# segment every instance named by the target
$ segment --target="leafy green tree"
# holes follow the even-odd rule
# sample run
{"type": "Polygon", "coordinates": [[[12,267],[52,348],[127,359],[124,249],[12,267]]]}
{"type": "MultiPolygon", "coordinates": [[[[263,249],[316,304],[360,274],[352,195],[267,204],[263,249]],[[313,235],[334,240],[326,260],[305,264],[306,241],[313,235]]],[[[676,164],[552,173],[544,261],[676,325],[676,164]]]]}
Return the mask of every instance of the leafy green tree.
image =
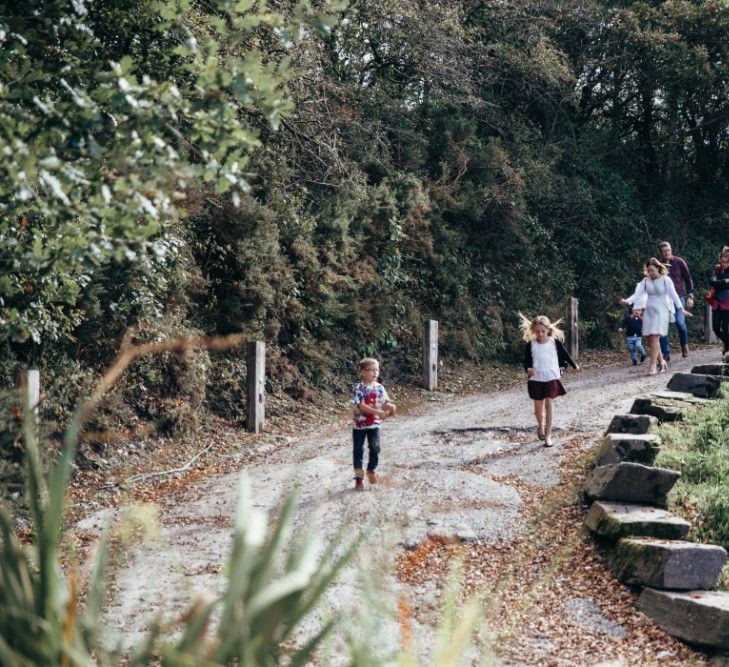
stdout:
{"type": "Polygon", "coordinates": [[[262,39],[278,43],[283,51],[291,41],[291,24],[259,2],[216,0],[199,6],[188,0],[76,2],[36,0],[24,3],[20,12],[14,2],[0,7],[0,198],[0,338],[16,340],[57,340],[71,334],[84,315],[74,307],[83,288],[93,280],[94,270],[111,256],[133,260],[143,246],[130,244],[155,237],[180,212],[190,190],[204,182],[236,203],[247,186],[250,153],[259,146],[259,128],[265,123],[274,129],[292,106],[286,92],[287,68],[285,59],[265,60],[259,45],[262,39]]]}

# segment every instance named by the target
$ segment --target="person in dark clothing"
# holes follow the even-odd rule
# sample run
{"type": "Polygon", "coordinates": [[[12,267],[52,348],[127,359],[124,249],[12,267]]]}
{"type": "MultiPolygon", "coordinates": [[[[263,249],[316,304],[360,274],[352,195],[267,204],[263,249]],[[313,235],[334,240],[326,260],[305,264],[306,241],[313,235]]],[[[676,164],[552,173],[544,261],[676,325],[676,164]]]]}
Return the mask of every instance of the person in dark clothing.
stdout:
{"type": "Polygon", "coordinates": [[[642,343],[642,309],[637,308],[633,308],[630,314],[626,315],[622,320],[620,324],[619,331],[625,331],[627,349],[633,366],[638,365],[638,354],[642,364],[645,360],[647,355],[642,343]]]}
{"type": "MultiPolygon", "coordinates": [[[[668,268],[668,274],[672,281],[683,306],[688,309],[692,308],[694,304],[693,296],[694,286],[688,266],[684,259],[673,254],[671,244],[663,240],[658,246],[664,263],[668,268]]],[[[688,354],[688,332],[683,311],[676,309],[674,314],[680,342],[682,355],[685,358],[688,354]]],[[[670,360],[670,349],[668,335],[660,337],[660,345],[663,356],[666,361],[670,360]]]]}
{"type": "Polygon", "coordinates": [[[725,246],[719,259],[719,263],[714,267],[710,280],[711,289],[708,301],[712,309],[712,328],[717,337],[722,341],[723,345],[722,357],[729,352],[729,246],[725,246]]]}

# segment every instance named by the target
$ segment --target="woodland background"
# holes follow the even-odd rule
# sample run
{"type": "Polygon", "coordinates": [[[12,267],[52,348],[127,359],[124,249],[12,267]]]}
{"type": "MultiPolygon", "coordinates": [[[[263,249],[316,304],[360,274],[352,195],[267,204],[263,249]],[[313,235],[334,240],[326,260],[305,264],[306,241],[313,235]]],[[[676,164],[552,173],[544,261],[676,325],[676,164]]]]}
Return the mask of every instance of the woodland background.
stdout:
{"type": "MultiPolygon", "coordinates": [[[[717,1],[474,1],[354,0],[345,5],[194,1],[79,2],[5,3],[0,11],[0,151],[0,379],[9,388],[18,363],[43,369],[45,418],[61,429],[72,406],[115,355],[127,331],[136,342],[184,335],[241,333],[268,343],[268,390],[306,401],[320,391],[347,392],[359,356],[378,355],[386,378],[403,379],[418,372],[421,318],[441,320],[441,354],[448,360],[483,362],[518,358],[517,312],[561,316],[567,296],[579,297],[583,345],[608,346],[621,309],[616,305],[640,277],[640,265],[664,238],[690,263],[700,295],[721,246],[729,239],[729,4],[717,1]]],[[[193,352],[138,361],[90,426],[100,430],[141,419],[173,434],[201,409],[236,421],[245,415],[245,365],[242,350],[221,355],[193,352]]],[[[17,459],[12,410],[3,408],[3,456],[17,459]]]]}

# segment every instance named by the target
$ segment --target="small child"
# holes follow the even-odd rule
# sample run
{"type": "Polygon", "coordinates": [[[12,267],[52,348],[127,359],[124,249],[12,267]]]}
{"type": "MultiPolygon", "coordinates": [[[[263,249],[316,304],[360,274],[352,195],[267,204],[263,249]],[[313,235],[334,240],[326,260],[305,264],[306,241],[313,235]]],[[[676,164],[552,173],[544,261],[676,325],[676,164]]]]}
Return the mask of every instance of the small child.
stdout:
{"type": "Polygon", "coordinates": [[[553,420],[553,399],[566,393],[560,380],[561,370],[569,364],[579,372],[579,367],[572,359],[562,343],[565,334],[556,326],[560,322],[553,323],[545,316],[538,316],[531,321],[519,312],[521,323],[520,327],[525,345],[523,366],[528,376],[527,388],[529,396],[534,402],[534,412],[537,424],[537,436],[543,440],[546,447],[554,446],[551,436],[553,420]]]}
{"type": "Polygon", "coordinates": [[[359,373],[360,381],[354,386],[354,397],[353,460],[355,479],[355,490],[364,490],[363,479],[364,475],[363,464],[364,444],[367,439],[369,453],[368,454],[367,477],[371,484],[377,484],[376,468],[378,464],[380,449],[380,427],[382,419],[394,415],[396,410],[395,405],[391,403],[384,387],[376,381],[379,375],[379,362],[373,358],[364,358],[359,363],[359,373]]]}
{"type": "Polygon", "coordinates": [[[642,319],[643,309],[634,307],[629,314],[622,319],[618,331],[625,331],[627,349],[633,366],[638,364],[637,354],[640,358],[640,364],[645,361],[647,354],[642,343],[642,319]]]}

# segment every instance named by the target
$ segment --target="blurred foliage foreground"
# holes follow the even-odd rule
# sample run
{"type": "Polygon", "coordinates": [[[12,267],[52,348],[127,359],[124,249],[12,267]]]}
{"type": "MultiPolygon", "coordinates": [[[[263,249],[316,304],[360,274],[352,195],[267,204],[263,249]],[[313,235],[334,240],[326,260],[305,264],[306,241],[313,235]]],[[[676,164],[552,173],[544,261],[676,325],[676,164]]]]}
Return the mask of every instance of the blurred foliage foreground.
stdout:
{"type": "MultiPolygon", "coordinates": [[[[93,396],[73,414],[59,460],[46,477],[41,470],[38,435],[33,416],[29,412],[24,420],[27,492],[32,520],[32,539],[22,544],[14,533],[14,520],[4,506],[0,506],[0,665],[7,667],[89,667],[93,665],[248,666],[307,665],[322,648],[323,641],[336,630],[340,640],[346,633],[343,615],[323,614],[319,627],[311,636],[302,636],[301,622],[311,613],[320,613],[319,604],[324,593],[361,544],[356,540],[342,546],[341,536],[321,550],[314,530],[297,531],[299,537],[292,537],[297,500],[296,492],[285,500],[269,528],[265,514],[253,507],[243,479],[222,594],[200,597],[170,628],[157,619],[145,637],[130,649],[104,627],[105,580],[112,550],[109,527],[101,536],[90,566],[81,570],[63,551],[62,534],[66,489],[82,424],[131,359],[129,354],[106,374],[93,396]]],[[[438,665],[471,664],[469,647],[479,607],[474,602],[456,614],[457,587],[452,588],[432,661],[438,665]]],[[[356,632],[347,640],[348,658],[337,657],[336,664],[373,665],[386,664],[366,646],[368,637],[356,632]]],[[[409,646],[387,658],[387,664],[419,665],[409,646]]],[[[359,602],[359,613],[368,613],[359,602]]]]}

